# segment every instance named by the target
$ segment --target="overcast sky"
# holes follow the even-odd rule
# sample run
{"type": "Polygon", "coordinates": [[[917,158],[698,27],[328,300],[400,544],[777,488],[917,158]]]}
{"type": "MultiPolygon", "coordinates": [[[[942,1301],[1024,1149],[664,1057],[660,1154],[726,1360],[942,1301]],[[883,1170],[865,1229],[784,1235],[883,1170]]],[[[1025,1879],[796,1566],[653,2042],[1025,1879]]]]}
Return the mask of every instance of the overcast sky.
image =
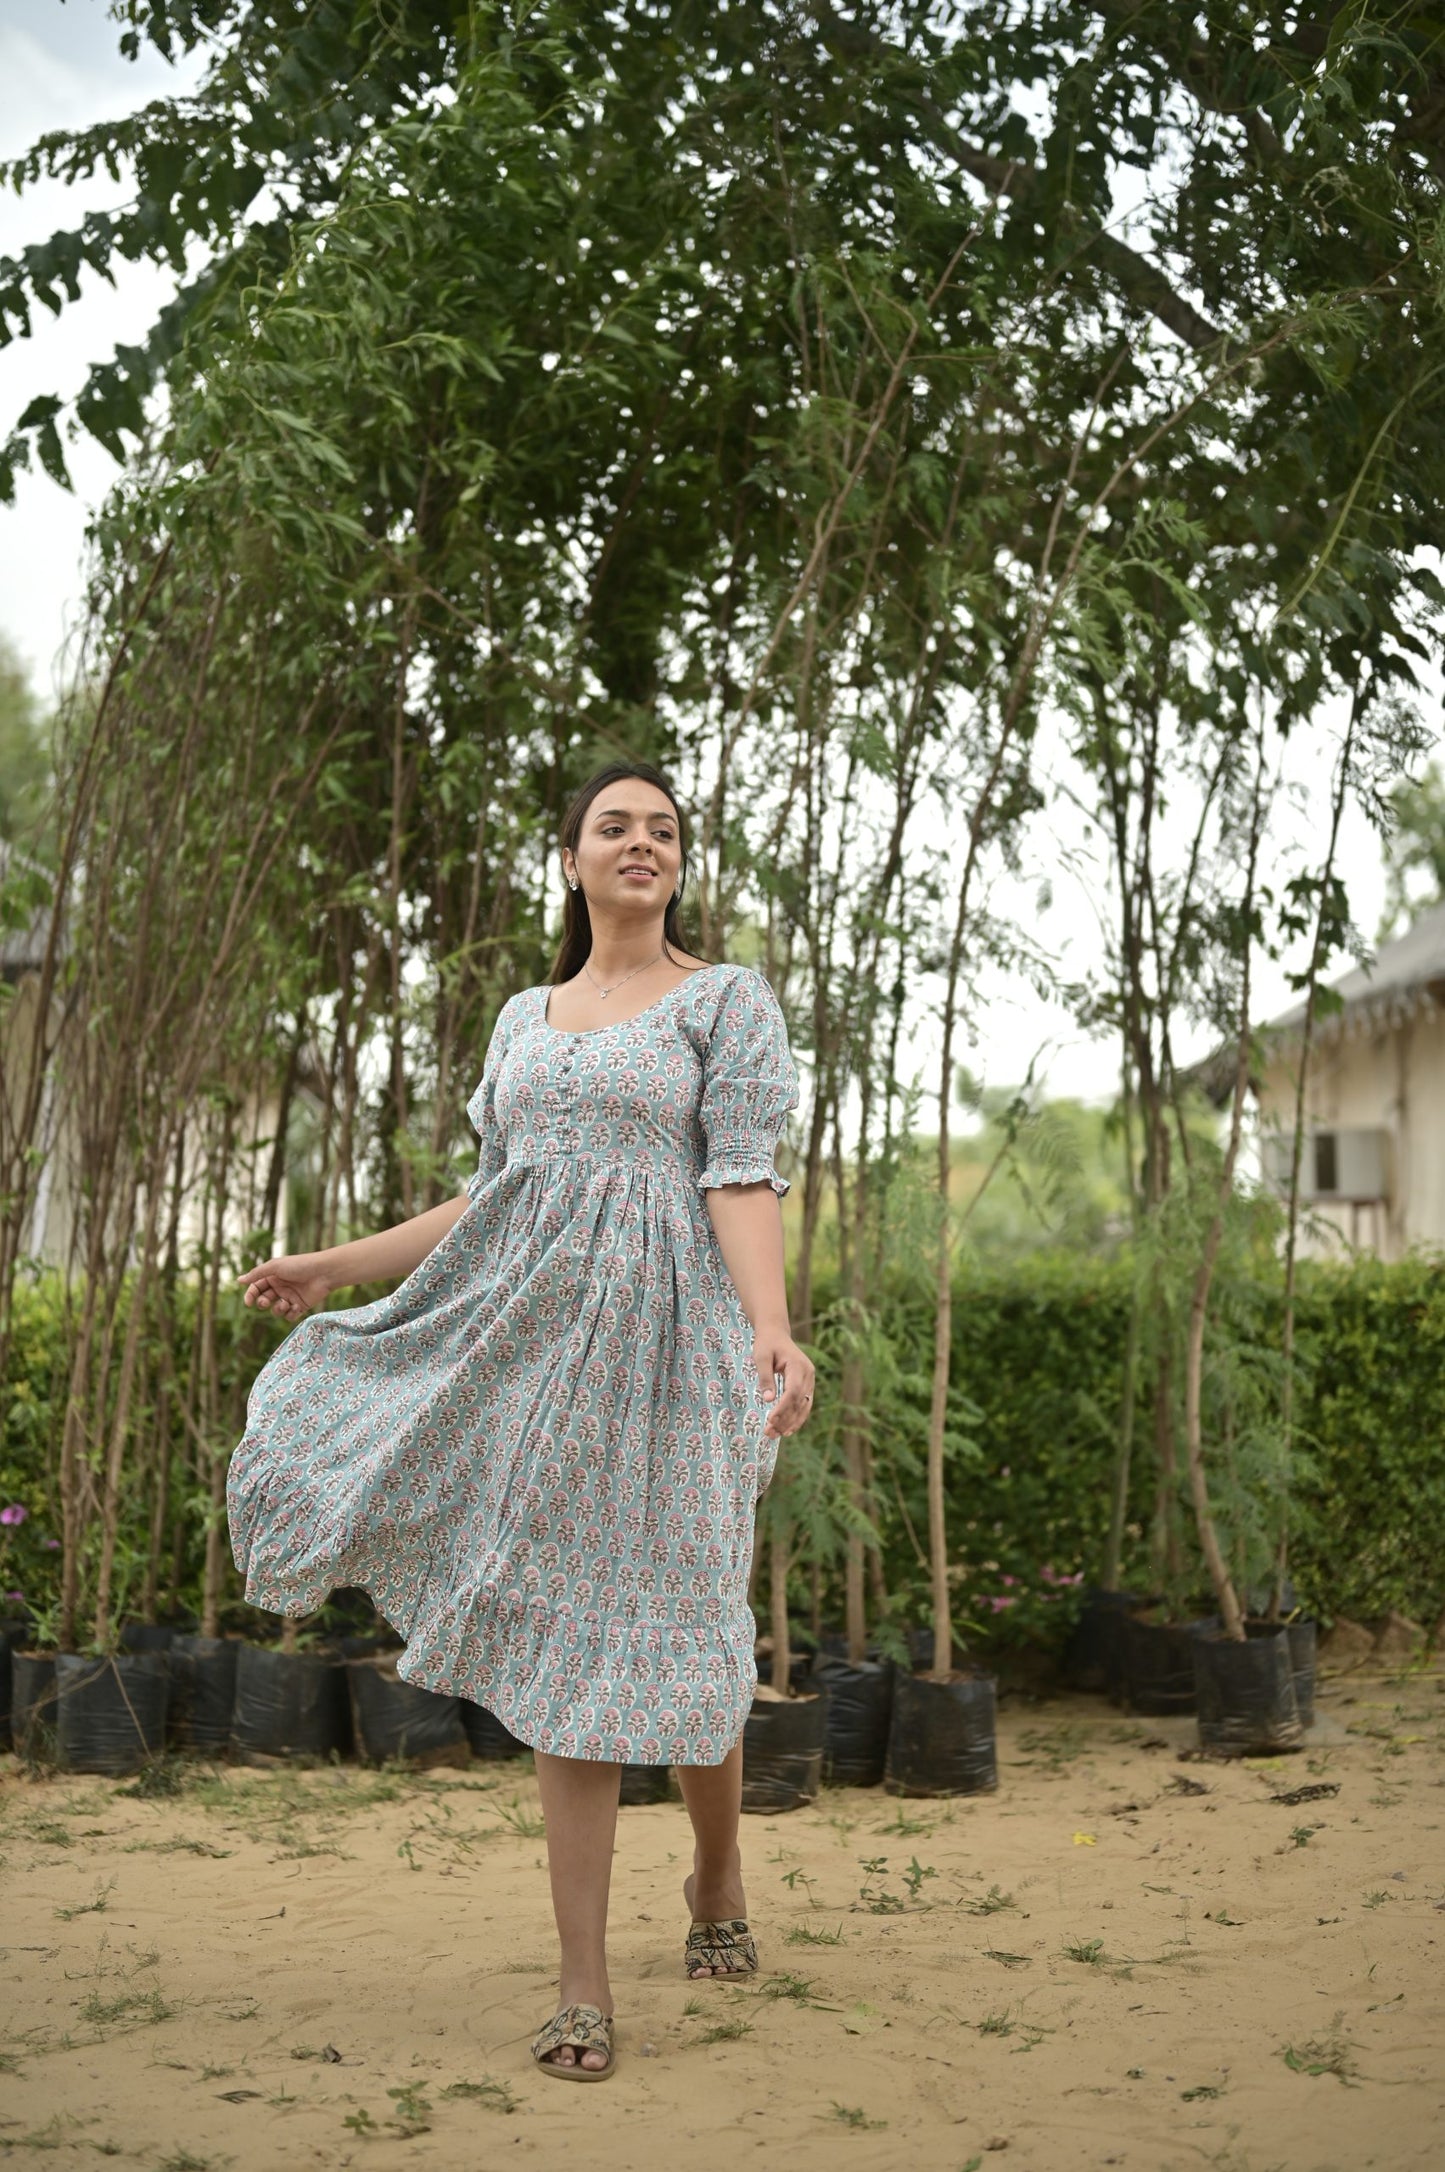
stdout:
{"type": "MultiPolygon", "coordinates": [[[[4,0],[0,12],[0,158],[16,156],[45,131],[82,127],[123,114],[176,87],[181,78],[150,50],[136,65],[123,62],[102,0],[4,0]]],[[[17,644],[43,692],[51,691],[63,671],[64,645],[77,620],[85,524],[115,474],[114,464],[92,440],[80,439],[68,452],[77,492],[69,496],[40,473],[22,478],[16,506],[0,509],[0,624],[17,644]]],[[[7,429],[29,400],[44,390],[73,396],[91,363],[104,358],[119,341],[139,341],[172,288],[171,274],[147,266],[121,265],[113,288],[95,279],[58,320],[41,315],[33,337],[0,350],[0,428],[7,429]]],[[[1085,825],[1060,791],[1035,830],[1024,881],[999,884],[994,904],[1019,915],[1070,976],[1082,976],[1099,957],[1100,886],[1085,825]]],[[[992,976],[979,1040],[964,1060],[992,1086],[1018,1082],[1036,1051],[1044,1048],[1051,1091],[1098,1098],[1112,1094],[1118,1065],[1114,1046],[1085,1038],[1058,1007],[1043,1003],[1017,979],[992,976]]],[[[49,183],[21,197],[0,195],[0,253],[13,254],[92,209],[114,205],[122,196],[103,176],[73,190],[49,183]]],[[[1296,806],[1283,810],[1275,838],[1275,868],[1284,868],[1292,849],[1321,835],[1329,773],[1317,739],[1299,748],[1296,806]]],[[[1363,817],[1352,810],[1345,824],[1341,862],[1356,916],[1367,937],[1375,933],[1385,891],[1379,846],[1363,817]]],[[[1268,1016],[1292,1002],[1281,968],[1259,969],[1259,1013],[1268,1016]]],[[[920,1018],[915,1053],[927,1065],[935,1036],[920,1018]]]]}

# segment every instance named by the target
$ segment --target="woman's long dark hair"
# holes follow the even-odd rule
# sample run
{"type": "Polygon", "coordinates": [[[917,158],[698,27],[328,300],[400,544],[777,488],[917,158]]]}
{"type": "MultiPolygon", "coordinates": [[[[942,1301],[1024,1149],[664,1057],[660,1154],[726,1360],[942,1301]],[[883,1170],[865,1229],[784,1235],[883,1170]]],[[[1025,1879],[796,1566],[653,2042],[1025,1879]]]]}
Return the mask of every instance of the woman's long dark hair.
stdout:
{"type": "MultiPolygon", "coordinates": [[[[676,817],[681,855],[681,878],[684,891],[690,864],[686,821],[673,784],[660,770],[644,762],[618,762],[605,765],[590,777],[571,802],[561,824],[558,845],[574,853],[588,809],[600,793],[611,784],[632,779],[646,782],[668,797],[676,817]]],[[[578,976],[593,944],[590,917],[584,891],[568,888],[565,895],[562,936],[550,979],[554,986],[578,976]]],[[[674,892],[666,907],[663,926],[663,948],[670,955],[673,947],[686,951],[690,947],[684,940],[680,918],[681,892],[674,892]]]]}

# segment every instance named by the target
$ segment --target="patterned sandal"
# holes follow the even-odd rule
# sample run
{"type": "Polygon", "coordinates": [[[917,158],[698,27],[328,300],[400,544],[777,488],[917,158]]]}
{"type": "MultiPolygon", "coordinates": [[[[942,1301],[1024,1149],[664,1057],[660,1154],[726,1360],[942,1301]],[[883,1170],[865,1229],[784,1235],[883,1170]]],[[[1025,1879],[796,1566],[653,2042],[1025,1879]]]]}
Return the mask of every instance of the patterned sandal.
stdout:
{"type": "Polygon", "coordinates": [[[685,1969],[690,1980],[702,1980],[709,1975],[737,1975],[755,1973],[759,1965],[756,1944],[746,1919],[728,1919],[720,1921],[694,1921],[687,1937],[685,1951],[685,1969]]]}
{"type": "Polygon", "coordinates": [[[574,2004],[558,2012],[535,2037],[530,2048],[533,2059],[544,2072],[559,2078],[588,2082],[603,2081],[613,2073],[615,2062],[612,2016],[603,2015],[600,2009],[590,2004],[574,2004]],[[546,2055],[565,2045],[575,2045],[579,2054],[578,2062],[571,2064],[559,2064],[546,2055]],[[608,2064],[601,2068],[586,2068],[580,2063],[580,2054],[588,2050],[606,2052],[608,2064]]]}

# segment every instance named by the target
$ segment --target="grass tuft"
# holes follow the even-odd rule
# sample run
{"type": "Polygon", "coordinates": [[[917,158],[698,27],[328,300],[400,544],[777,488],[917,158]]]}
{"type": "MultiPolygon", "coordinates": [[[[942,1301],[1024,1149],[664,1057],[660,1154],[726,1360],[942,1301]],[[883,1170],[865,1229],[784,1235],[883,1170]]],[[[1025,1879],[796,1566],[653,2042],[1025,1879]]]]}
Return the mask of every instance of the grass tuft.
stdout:
{"type": "Polygon", "coordinates": [[[854,2130],[878,2130],[886,2127],[887,2121],[868,2117],[861,2108],[845,2106],[835,2101],[831,2105],[830,2117],[854,2130]]]}
{"type": "Polygon", "coordinates": [[[836,1930],[830,1931],[806,1925],[794,1926],[785,1933],[785,1942],[796,1945],[837,1946],[844,1942],[845,1936],[841,1923],[836,1930]]]}
{"type": "Polygon", "coordinates": [[[460,2081],[443,2088],[440,2094],[446,2099],[463,2099],[479,2103],[485,2108],[498,2113],[511,2114],[518,2110],[518,2101],[506,2084],[485,2076],[480,2082],[460,2081]]]}
{"type": "Polygon", "coordinates": [[[155,1986],[147,1990],[123,1990],[107,1996],[98,1991],[91,1992],[79,2008],[80,2019],[98,2028],[137,2027],[160,2024],[171,2018],[177,2010],[155,1986]]]}
{"type": "Polygon", "coordinates": [[[1293,2071],[1315,2077],[1332,2073],[1344,2086],[1354,2086],[1358,2078],[1352,2056],[1352,2047],[1341,2032],[1342,2014],[1336,2014],[1329,2034],[1297,2045],[1291,2044],[1284,2047],[1281,2054],[1287,2067],[1293,2071]]]}
{"type": "Polygon", "coordinates": [[[57,1918],[66,1921],[71,1921],[84,1914],[105,1912],[111,1893],[115,1890],[116,1880],[113,1878],[102,1885],[98,1885],[90,1901],[71,1907],[56,1907],[54,1913],[57,1918]]]}
{"type": "Polygon", "coordinates": [[[701,2033],[698,2042],[705,2045],[720,2042],[738,2040],[752,2034],[754,2025],[750,2018],[736,2016],[723,2020],[716,2021],[701,2033]]]}
{"type": "Polygon", "coordinates": [[[186,1793],[192,1778],[191,1770],[181,1759],[174,1757],[159,1757],[148,1762],[130,1785],[115,1790],[116,1797],[145,1800],[173,1799],[186,1793]]]}
{"type": "Polygon", "coordinates": [[[967,1900],[962,1905],[970,1915],[984,1917],[996,1912],[1018,1908],[1013,1894],[1003,1894],[998,1885],[990,1885],[988,1893],[984,1896],[967,1900]]]}

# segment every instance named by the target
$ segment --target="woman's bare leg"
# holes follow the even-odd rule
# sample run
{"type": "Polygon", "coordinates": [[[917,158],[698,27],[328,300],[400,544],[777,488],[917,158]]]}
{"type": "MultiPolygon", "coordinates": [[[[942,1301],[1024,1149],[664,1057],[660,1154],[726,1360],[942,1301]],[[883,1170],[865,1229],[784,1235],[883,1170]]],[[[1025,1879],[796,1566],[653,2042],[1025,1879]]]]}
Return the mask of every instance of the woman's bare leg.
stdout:
{"type": "MultiPolygon", "coordinates": [[[[551,1890],[561,1949],[560,2004],[589,2003],[610,2016],[612,2005],[605,1950],[608,1902],[617,1817],[620,1765],[559,1757],[538,1751],[535,1760],[545,1822],[551,1890]]],[[[576,2064],[577,2048],[564,2045],[548,2056],[558,2064],[576,2064]]],[[[603,2052],[583,2051],[582,2066],[601,2069],[608,2063],[603,2052]]]]}
{"type": "MultiPolygon", "coordinates": [[[[742,1739],[719,1766],[678,1765],[675,1769],[695,1837],[694,1869],[685,1882],[684,1897],[693,1918],[699,1921],[722,1921],[746,1916],[738,1834],[742,1784],[742,1739]]],[[[715,1973],[702,1967],[697,1974],[715,1973]]]]}

